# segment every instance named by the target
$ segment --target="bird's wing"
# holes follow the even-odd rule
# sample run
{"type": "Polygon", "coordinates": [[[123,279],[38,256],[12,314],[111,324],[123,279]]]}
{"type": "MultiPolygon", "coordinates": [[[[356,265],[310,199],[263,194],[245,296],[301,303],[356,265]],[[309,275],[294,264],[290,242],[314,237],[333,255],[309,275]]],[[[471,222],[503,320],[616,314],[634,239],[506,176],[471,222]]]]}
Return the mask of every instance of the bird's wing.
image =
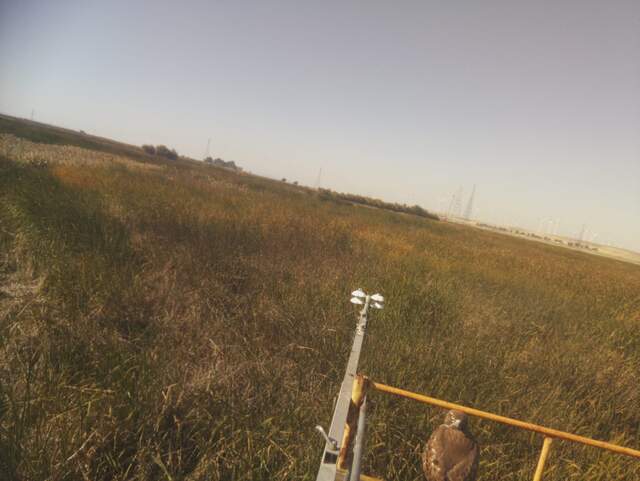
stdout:
{"type": "Polygon", "coordinates": [[[470,448],[463,458],[454,466],[448,471],[447,476],[448,481],[475,481],[477,473],[479,458],[479,448],[475,440],[469,439],[467,438],[470,443],[470,448]]]}
{"type": "Polygon", "coordinates": [[[423,469],[425,476],[428,481],[446,481],[446,472],[447,468],[443,462],[444,446],[442,441],[443,439],[443,433],[446,428],[445,426],[441,425],[431,435],[426,445],[422,458],[423,469]]]}

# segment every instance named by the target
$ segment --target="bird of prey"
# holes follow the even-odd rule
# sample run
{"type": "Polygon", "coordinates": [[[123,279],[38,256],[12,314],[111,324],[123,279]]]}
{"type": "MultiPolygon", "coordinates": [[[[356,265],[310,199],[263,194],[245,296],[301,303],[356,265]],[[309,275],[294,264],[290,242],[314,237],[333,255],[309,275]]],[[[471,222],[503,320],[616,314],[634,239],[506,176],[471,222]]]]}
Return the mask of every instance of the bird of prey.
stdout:
{"type": "Polygon", "coordinates": [[[477,474],[479,455],[479,447],[469,430],[467,417],[465,413],[456,410],[452,410],[447,413],[444,422],[432,434],[427,443],[422,458],[422,463],[425,476],[428,481],[475,481],[477,474]]]}

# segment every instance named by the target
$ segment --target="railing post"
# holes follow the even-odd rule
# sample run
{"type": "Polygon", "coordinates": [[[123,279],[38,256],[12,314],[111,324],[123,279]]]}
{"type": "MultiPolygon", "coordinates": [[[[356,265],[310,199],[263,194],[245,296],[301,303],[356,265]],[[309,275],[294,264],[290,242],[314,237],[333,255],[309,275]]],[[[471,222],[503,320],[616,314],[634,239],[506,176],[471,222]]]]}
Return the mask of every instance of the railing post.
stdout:
{"type": "Polygon", "coordinates": [[[348,469],[351,459],[351,454],[352,442],[356,432],[360,408],[363,402],[365,395],[366,382],[363,374],[358,374],[355,378],[353,383],[351,400],[349,406],[347,418],[342,441],[340,445],[340,451],[338,456],[337,467],[344,470],[348,469]]]}
{"type": "Polygon", "coordinates": [[[541,481],[545,464],[549,453],[550,448],[553,438],[549,437],[545,437],[536,469],[534,476],[533,481],[541,481]]]}

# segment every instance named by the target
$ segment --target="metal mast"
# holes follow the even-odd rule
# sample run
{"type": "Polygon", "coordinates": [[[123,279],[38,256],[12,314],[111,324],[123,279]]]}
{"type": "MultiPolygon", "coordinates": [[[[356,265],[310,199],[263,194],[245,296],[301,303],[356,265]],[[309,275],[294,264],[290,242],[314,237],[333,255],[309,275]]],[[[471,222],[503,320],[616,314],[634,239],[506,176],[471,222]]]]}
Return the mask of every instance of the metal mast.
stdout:
{"type": "MultiPolygon", "coordinates": [[[[339,444],[343,439],[352,393],[354,382],[357,372],[358,364],[368,320],[368,311],[370,307],[378,309],[383,309],[384,298],[380,294],[368,295],[359,289],[352,293],[351,303],[363,305],[358,318],[354,339],[343,380],[340,388],[328,434],[320,425],[315,427],[325,440],[325,445],[316,481],[336,481],[338,474],[337,462],[341,447],[339,444]]],[[[361,450],[359,447],[356,458],[356,471],[359,471],[361,450]]],[[[364,418],[361,425],[364,426],[364,418]]],[[[359,426],[359,430],[364,428],[359,426]]]]}

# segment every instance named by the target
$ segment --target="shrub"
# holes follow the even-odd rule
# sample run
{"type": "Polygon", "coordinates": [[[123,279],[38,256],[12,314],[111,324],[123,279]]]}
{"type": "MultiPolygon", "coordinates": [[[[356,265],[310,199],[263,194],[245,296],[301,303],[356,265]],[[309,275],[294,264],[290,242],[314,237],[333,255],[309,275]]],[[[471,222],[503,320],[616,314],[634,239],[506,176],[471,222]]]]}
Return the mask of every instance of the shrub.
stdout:
{"type": "Polygon", "coordinates": [[[148,154],[151,155],[156,155],[156,148],[152,145],[148,145],[146,144],[142,146],[143,151],[148,154]]]}
{"type": "Polygon", "coordinates": [[[335,192],[325,188],[319,190],[319,197],[323,200],[345,201],[356,204],[360,204],[396,212],[400,212],[414,215],[434,220],[439,220],[438,216],[428,211],[420,206],[416,205],[410,207],[404,204],[390,203],[377,199],[354,194],[335,192]]]}
{"type": "Polygon", "coordinates": [[[171,150],[164,145],[158,145],[155,150],[156,150],[156,155],[172,160],[176,160],[178,157],[178,153],[174,150],[176,149],[171,149],[171,150]]]}

